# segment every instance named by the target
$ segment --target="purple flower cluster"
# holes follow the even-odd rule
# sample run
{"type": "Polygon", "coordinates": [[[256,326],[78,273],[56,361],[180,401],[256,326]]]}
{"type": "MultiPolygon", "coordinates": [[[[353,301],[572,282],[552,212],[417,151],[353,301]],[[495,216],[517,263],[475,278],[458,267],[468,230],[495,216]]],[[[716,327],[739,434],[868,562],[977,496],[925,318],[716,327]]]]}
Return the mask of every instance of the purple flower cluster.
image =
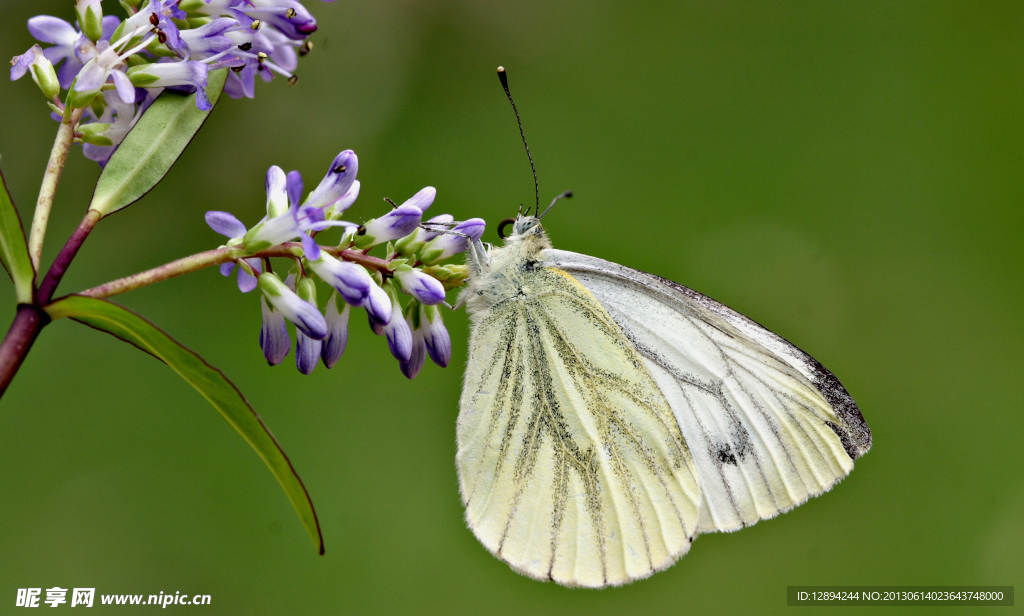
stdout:
{"type": "Polygon", "coordinates": [[[58,115],[68,106],[85,110],[80,127],[93,126],[80,132],[87,156],[103,165],[156,96],[166,87],[196,93],[197,108],[209,109],[211,105],[206,93],[209,72],[221,68],[231,69],[223,90],[232,98],[253,97],[256,75],[266,82],[281,74],[292,86],[296,81],[297,57],[312,49],[307,37],[318,29],[314,18],[299,0],[121,0],[129,15],[125,20],[103,13],[100,0],[77,0],[77,27],[58,17],[39,15],[28,20],[29,33],[47,48],[35,44],[25,53],[12,59],[11,80],[16,80],[29,73],[58,115]],[[69,92],[65,100],[60,101],[60,90],[69,92]]]}
{"type": "Polygon", "coordinates": [[[226,245],[236,258],[220,268],[225,277],[238,267],[238,286],[243,293],[260,288],[263,319],[259,342],[270,365],[281,363],[292,347],[287,322],[295,326],[297,368],[306,375],[312,372],[321,359],[328,369],[338,361],[346,348],[351,308],[365,308],[372,331],[386,337],[390,349],[407,378],[415,378],[428,356],[442,368],[450,362],[451,343],[438,306],[445,301],[446,285],[457,286],[466,276],[465,266],[439,264],[443,260],[467,250],[469,242],[479,242],[486,224],[478,218],[456,224],[449,214],[422,221],[424,212],[433,204],[437,190],[428,186],[384,215],[360,225],[340,219],[357,198],[361,184],[357,181],[358,159],[350,149],[337,154],[320,184],[302,200],[303,185],[300,173],[271,166],[266,175],[267,215],[250,229],[228,212],[208,211],[205,219],[213,230],[229,238],[226,245]],[[284,280],[271,270],[269,258],[251,256],[285,243],[299,241],[288,249],[294,264],[284,280]],[[315,241],[314,235],[331,227],[345,228],[340,244],[327,250],[315,241]],[[387,244],[384,260],[374,260],[373,272],[358,263],[375,247],[387,244]],[[318,278],[332,290],[321,314],[315,283],[318,278]],[[412,297],[404,307],[399,292],[412,297]]]}

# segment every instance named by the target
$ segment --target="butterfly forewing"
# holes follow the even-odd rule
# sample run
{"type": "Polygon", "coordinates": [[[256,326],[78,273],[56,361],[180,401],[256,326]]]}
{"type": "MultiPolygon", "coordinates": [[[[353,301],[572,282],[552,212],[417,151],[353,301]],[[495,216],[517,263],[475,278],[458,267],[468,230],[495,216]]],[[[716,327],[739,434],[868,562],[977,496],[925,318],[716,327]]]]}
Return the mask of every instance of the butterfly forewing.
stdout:
{"type": "Polygon", "coordinates": [[[856,405],[834,376],[808,355],[756,323],[695,292],[655,276],[584,255],[548,249],[541,254],[542,263],[568,271],[596,297],[640,355],[670,405],[692,453],[702,492],[699,531],[732,530],[781,513],[830,488],[852,470],[854,460],[870,448],[870,433],[856,405]]]}
{"type": "Polygon", "coordinates": [[[488,549],[523,573],[568,585],[599,586],[624,583],[668,566],[687,550],[697,529],[700,495],[692,459],[673,411],[642,358],[599,302],[571,276],[555,269],[526,267],[514,258],[490,274],[501,277],[487,289],[502,288],[502,296],[483,308],[470,305],[473,321],[469,359],[458,424],[458,469],[469,525],[488,549]]]}

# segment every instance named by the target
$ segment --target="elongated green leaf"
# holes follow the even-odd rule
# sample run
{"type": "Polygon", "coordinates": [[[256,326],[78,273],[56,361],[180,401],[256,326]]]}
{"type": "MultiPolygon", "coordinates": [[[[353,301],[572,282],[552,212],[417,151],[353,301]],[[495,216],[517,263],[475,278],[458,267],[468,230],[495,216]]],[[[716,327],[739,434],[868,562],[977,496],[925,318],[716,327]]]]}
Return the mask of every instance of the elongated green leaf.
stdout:
{"type": "Polygon", "coordinates": [[[26,239],[19,215],[8,192],[2,172],[0,172],[0,260],[15,284],[17,299],[19,303],[33,303],[33,288],[35,272],[29,256],[26,239]]]}
{"type": "MultiPolygon", "coordinates": [[[[196,108],[195,96],[165,90],[146,111],[109,160],[98,180],[90,207],[105,216],[130,205],[142,197],[161,181],[203,124],[212,110],[202,111],[196,108]]],[[[228,68],[209,73],[207,92],[211,104],[215,105],[222,91],[228,68]]]]}
{"type": "Polygon", "coordinates": [[[220,413],[225,419],[255,450],[264,461],[281,485],[314,543],[323,555],[323,541],[314,507],[304,486],[283,450],[260,418],[233,384],[217,369],[209,365],[200,357],[171,338],[161,330],[137,314],[109,301],[79,296],[70,296],[50,304],[46,309],[52,319],[69,317],[99,330],[112,334],[163,361],[203,395],[220,413]]]}

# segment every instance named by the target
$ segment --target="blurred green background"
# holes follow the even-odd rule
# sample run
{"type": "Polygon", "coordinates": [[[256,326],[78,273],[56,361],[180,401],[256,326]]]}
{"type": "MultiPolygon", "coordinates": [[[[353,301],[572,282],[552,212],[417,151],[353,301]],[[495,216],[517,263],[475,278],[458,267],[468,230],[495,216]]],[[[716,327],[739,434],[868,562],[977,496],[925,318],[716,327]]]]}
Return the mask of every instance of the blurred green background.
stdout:
{"type": "MultiPolygon", "coordinates": [[[[70,293],[220,244],[202,218],[207,209],[229,209],[250,225],[264,212],[263,174],[271,164],[302,171],[311,188],[342,148],[357,150],[363,191],[350,217],[368,219],[429,183],[439,190],[432,212],[484,217],[492,224],[484,240],[498,242],[493,225],[533,198],[533,186],[512,115],[493,69],[506,66],[538,168],[543,201],[568,188],[577,194],[544,221],[555,245],[663,275],[725,302],[796,343],[833,370],[857,400],[874,433],[874,447],[841,486],[787,514],[732,535],[703,535],[679,564],[642,582],[604,591],[571,590],[522,578],[487,553],[463,523],[454,464],[456,419],[467,326],[464,312],[446,316],[456,350],[448,370],[430,365],[411,383],[357,315],[346,357],[332,370],[301,377],[292,360],[269,369],[258,347],[259,304],[211,269],[118,297],[226,372],[263,416],[296,465],[317,506],[328,552],[319,558],[284,495],[261,461],[202,398],[166,367],[122,342],[70,321],[46,329],[0,405],[0,613],[12,612],[17,587],[97,587],[97,593],[208,593],[213,607],[173,609],[218,614],[624,614],[784,613],[788,584],[1024,584],[1024,400],[1022,198],[1024,194],[1024,6],[1019,2],[644,3],[597,0],[307,2],[320,22],[313,53],[301,61],[299,87],[259,83],[255,100],[224,100],[164,182],[139,203],[100,224],[60,287],[70,293]]],[[[0,162],[24,220],[30,215],[56,127],[33,83],[0,81],[0,162]]],[[[99,168],[75,149],[60,185],[44,258],[48,264],[84,213],[99,168]]],[[[42,12],[72,19],[72,0],[3,0],[0,57],[18,55],[32,44],[24,20],[42,12]]],[[[13,290],[2,284],[0,318],[13,317],[13,290]]]]}

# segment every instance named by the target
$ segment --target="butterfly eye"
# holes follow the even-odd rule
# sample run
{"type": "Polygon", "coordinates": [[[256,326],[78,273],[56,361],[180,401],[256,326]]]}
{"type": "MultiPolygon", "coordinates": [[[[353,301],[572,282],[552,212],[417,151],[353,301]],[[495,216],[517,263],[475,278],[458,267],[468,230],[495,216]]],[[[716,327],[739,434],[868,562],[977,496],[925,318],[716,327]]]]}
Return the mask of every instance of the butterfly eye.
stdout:
{"type": "Polygon", "coordinates": [[[515,219],[511,218],[507,218],[499,223],[497,230],[498,235],[502,239],[506,239],[507,237],[505,232],[505,228],[509,225],[515,223],[515,219]]]}

